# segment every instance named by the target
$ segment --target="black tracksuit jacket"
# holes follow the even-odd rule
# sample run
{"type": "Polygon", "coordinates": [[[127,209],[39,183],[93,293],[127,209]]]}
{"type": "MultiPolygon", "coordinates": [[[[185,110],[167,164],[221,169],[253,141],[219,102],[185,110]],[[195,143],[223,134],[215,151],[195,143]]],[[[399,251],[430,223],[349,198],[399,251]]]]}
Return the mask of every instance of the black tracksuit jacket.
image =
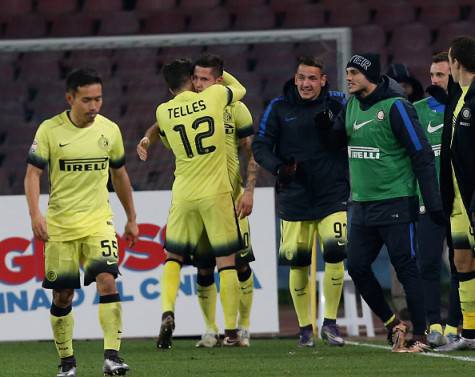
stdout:
{"type": "Polygon", "coordinates": [[[261,117],[259,128],[252,145],[255,160],[266,170],[275,175],[282,164],[293,159],[297,162],[297,174],[290,184],[284,187],[277,187],[278,214],[280,218],[289,221],[300,221],[321,219],[334,212],[346,210],[349,193],[348,164],[345,148],[333,151],[326,149],[319,138],[314,119],[316,115],[324,111],[330,112],[332,116],[336,116],[342,108],[345,100],[344,93],[329,91],[327,86],[323,88],[321,94],[317,99],[310,101],[301,98],[292,79],[284,86],[284,95],[272,100],[261,117]]]}

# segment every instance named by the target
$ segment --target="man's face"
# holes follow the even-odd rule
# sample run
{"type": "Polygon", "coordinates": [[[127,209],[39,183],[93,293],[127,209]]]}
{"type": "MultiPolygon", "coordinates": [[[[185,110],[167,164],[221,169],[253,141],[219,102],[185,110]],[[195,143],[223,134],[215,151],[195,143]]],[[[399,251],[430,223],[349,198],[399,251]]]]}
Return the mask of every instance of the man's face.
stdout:
{"type": "Polygon", "coordinates": [[[457,60],[458,59],[453,59],[451,56],[451,49],[449,49],[449,54],[448,52],[450,71],[454,82],[458,83],[459,81],[459,64],[457,60]]]}
{"type": "Polygon", "coordinates": [[[352,67],[346,68],[346,78],[349,94],[356,94],[360,92],[368,89],[370,82],[358,69],[352,67]]]}
{"type": "Polygon", "coordinates": [[[431,64],[430,71],[431,83],[442,88],[447,91],[449,77],[450,71],[450,67],[448,62],[443,61],[441,62],[431,64]]]}
{"type": "Polygon", "coordinates": [[[81,124],[85,124],[92,123],[97,115],[100,111],[102,104],[102,84],[90,84],[92,85],[79,86],[75,92],[69,92],[66,94],[66,98],[77,121],[81,124]]]}
{"type": "Polygon", "coordinates": [[[316,98],[320,95],[322,88],[326,83],[326,75],[322,73],[320,68],[301,64],[298,67],[294,77],[294,82],[297,88],[298,92],[302,99],[307,100],[312,100],[316,98]]]}
{"type": "Polygon", "coordinates": [[[205,67],[195,66],[192,78],[193,86],[196,92],[200,92],[204,90],[210,86],[214,84],[222,82],[222,76],[216,77],[213,72],[214,69],[211,67],[205,67]]]}

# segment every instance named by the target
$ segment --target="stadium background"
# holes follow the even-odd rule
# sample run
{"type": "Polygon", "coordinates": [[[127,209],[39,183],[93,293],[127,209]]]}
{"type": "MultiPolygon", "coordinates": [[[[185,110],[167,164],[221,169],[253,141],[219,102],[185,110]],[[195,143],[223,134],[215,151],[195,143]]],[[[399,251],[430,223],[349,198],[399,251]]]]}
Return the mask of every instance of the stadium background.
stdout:
{"type": "MultiPolygon", "coordinates": [[[[428,69],[432,53],[446,49],[451,39],[457,35],[474,33],[475,27],[475,2],[469,0],[396,0],[391,2],[372,0],[348,1],[338,0],[118,0],[1,0],[0,40],[44,38],[183,33],[252,30],[272,30],[306,28],[350,27],[352,34],[352,50],[379,53],[384,70],[391,63],[405,63],[412,74],[426,86],[429,82],[428,69]]],[[[135,155],[135,146],[147,127],[154,122],[154,110],[157,104],[169,97],[160,73],[163,64],[174,57],[196,57],[199,53],[208,51],[219,54],[224,58],[226,67],[244,83],[249,91],[244,101],[251,108],[256,127],[261,114],[269,100],[280,94],[283,83],[292,75],[296,56],[303,54],[317,54],[327,61],[330,82],[336,83],[337,70],[334,64],[335,46],[332,42],[309,43],[249,44],[133,49],[118,49],[35,52],[0,52],[0,195],[22,195],[26,154],[37,126],[41,121],[65,109],[64,77],[72,67],[86,65],[97,69],[104,77],[104,105],[102,113],[120,124],[126,145],[128,170],[135,190],[169,190],[173,179],[173,157],[161,145],[153,151],[151,159],[159,158],[160,163],[142,164],[135,155]]],[[[271,186],[273,178],[261,171],[257,186],[271,186]]],[[[378,260],[378,277],[386,277],[387,264],[384,256],[378,260]]],[[[287,277],[285,269],[280,269],[280,286],[285,286],[287,277]]],[[[42,183],[42,192],[47,193],[46,174],[42,183]]],[[[388,287],[387,277],[382,283],[388,287]]]]}

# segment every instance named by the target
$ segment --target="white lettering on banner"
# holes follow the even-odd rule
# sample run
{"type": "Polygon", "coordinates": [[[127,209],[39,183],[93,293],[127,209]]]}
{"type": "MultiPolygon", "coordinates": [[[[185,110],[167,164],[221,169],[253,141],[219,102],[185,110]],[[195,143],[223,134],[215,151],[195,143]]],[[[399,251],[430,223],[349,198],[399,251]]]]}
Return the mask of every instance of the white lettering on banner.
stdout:
{"type": "MultiPolygon", "coordinates": [[[[24,196],[0,196],[0,205],[2,212],[0,219],[0,320],[2,324],[0,340],[51,339],[52,335],[49,325],[49,308],[51,300],[51,292],[41,287],[44,271],[43,243],[32,238],[26,202],[24,196]],[[11,221],[12,217],[19,221],[11,221]]],[[[171,198],[171,191],[149,192],[133,192],[137,210],[140,235],[138,242],[130,250],[121,236],[126,220],[123,210],[116,196],[111,196],[119,247],[119,267],[122,275],[117,282],[123,305],[124,337],[154,337],[158,334],[161,310],[160,292],[165,254],[163,246],[166,229],[166,219],[171,198]]],[[[256,333],[269,333],[278,332],[277,279],[275,233],[274,194],[271,188],[260,188],[255,191],[254,209],[250,218],[252,243],[257,260],[252,263],[255,279],[254,301],[251,318],[251,332],[256,333]]],[[[176,335],[199,335],[205,330],[196,295],[196,268],[186,265],[182,270],[180,288],[176,304],[176,335]]],[[[98,297],[94,285],[76,290],[74,300],[75,338],[102,338],[102,333],[97,318],[98,297]]],[[[222,309],[217,303],[218,325],[223,329],[222,309]]],[[[42,195],[40,201],[42,210],[46,209],[47,197],[42,195]]],[[[219,277],[216,273],[215,278],[219,287],[219,277]]]]}

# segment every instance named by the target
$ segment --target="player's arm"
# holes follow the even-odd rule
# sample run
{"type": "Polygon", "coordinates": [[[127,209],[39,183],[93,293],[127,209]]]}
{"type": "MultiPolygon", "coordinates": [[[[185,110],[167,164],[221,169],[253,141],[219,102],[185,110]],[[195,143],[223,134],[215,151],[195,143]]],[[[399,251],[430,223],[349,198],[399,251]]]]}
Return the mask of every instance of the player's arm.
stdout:
{"type": "Polygon", "coordinates": [[[130,180],[124,165],[117,169],[111,169],[111,178],[114,189],[125,211],[127,218],[127,222],[125,228],[125,236],[130,242],[130,246],[134,245],[138,237],[138,227],[136,221],[136,213],[132,196],[132,192],[130,180]]]}
{"type": "Polygon", "coordinates": [[[227,104],[229,104],[240,100],[245,96],[246,90],[244,86],[233,76],[224,70],[223,75],[223,83],[228,91],[228,97],[227,104]]]}
{"type": "Polygon", "coordinates": [[[404,100],[398,99],[392,106],[390,112],[391,129],[397,139],[405,149],[410,158],[413,171],[418,181],[425,206],[429,215],[436,224],[444,224],[444,215],[442,209],[442,205],[436,173],[433,151],[421,127],[415,110],[412,104],[404,100]]]}
{"type": "Polygon", "coordinates": [[[262,115],[258,131],[252,143],[252,149],[255,160],[258,164],[273,175],[277,175],[277,172],[280,166],[284,164],[283,160],[279,158],[275,151],[280,139],[280,122],[276,112],[276,105],[281,99],[280,97],[271,101],[270,103],[262,115]]]}
{"type": "Polygon", "coordinates": [[[242,196],[237,204],[237,211],[238,215],[241,219],[248,216],[252,213],[253,205],[253,198],[254,190],[257,178],[258,169],[258,165],[255,160],[252,151],[252,136],[248,136],[241,139],[240,142],[240,148],[248,162],[246,172],[246,182],[245,189],[242,196]]]}
{"type": "Polygon", "coordinates": [[[31,220],[31,225],[34,235],[38,238],[44,241],[48,240],[47,224],[39,208],[40,186],[40,180],[43,170],[31,164],[28,164],[24,181],[24,187],[31,220]]]}
{"type": "Polygon", "coordinates": [[[159,127],[157,123],[155,123],[147,129],[143,138],[139,142],[136,147],[137,153],[141,161],[146,161],[148,157],[148,148],[156,144],[160,136],[159,133],[159,127]]]}
{"type": "Polygon", "coordinates": [[[333,150],[340,149],[348,145],[346,130],[346,104],[332,110],[333,113],[326,111],[319,113],[315,116],[315,123],[319,137],[322,139],[324,145],[333,150]]]}

